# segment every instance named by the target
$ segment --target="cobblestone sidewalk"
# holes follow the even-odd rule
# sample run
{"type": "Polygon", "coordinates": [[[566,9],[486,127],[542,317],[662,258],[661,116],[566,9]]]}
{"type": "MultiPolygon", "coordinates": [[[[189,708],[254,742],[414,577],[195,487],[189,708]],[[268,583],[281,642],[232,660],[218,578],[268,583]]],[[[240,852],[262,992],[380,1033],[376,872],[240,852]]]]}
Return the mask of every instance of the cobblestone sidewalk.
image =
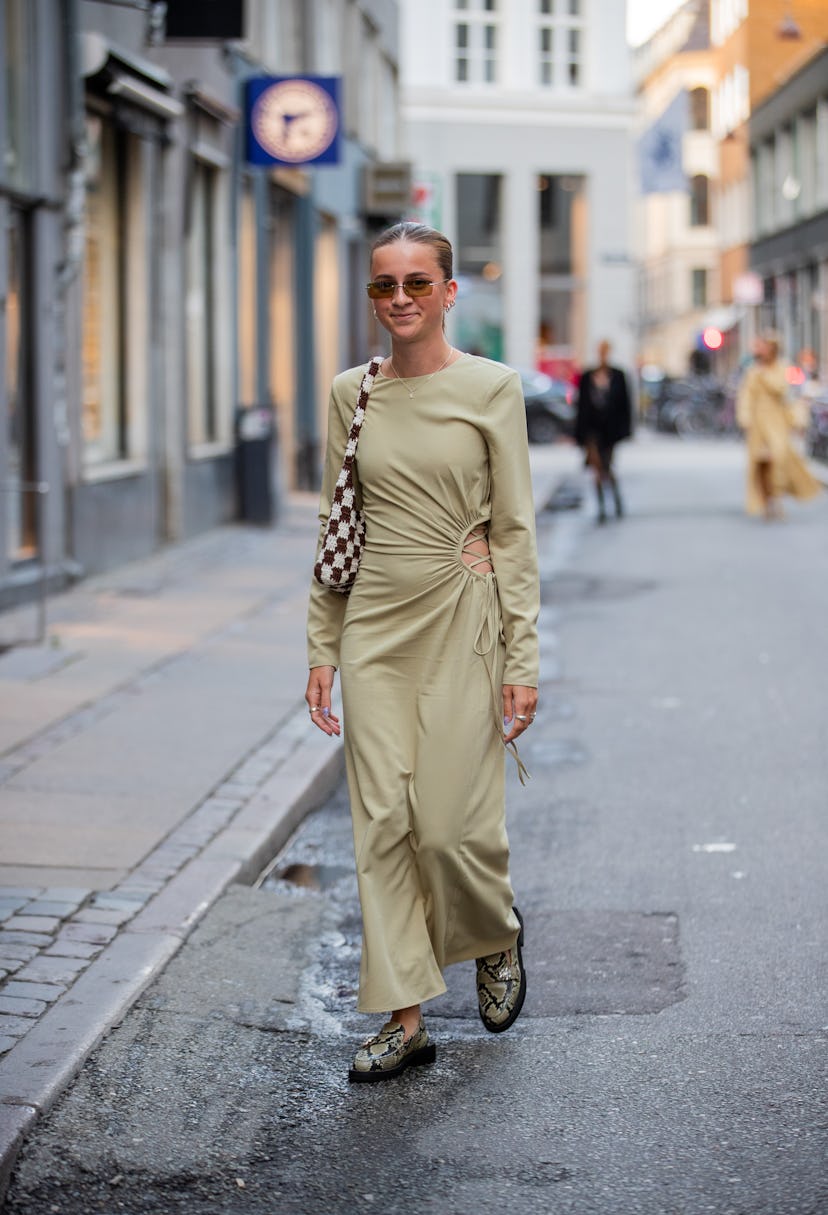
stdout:
{"type": "Polygon", "coordinates": [[[195,857],[290,759],[291,741],[303,736],[290,724],[275,731],[272,737],[243,760],[224,783],[192,813],[120,883],[105,892],[73,887],[20,887],[0,885],[0,1056],[10,1050],[32,1027],[54,1001],[64,994],[91,962],[191,858],[195,857]]]}

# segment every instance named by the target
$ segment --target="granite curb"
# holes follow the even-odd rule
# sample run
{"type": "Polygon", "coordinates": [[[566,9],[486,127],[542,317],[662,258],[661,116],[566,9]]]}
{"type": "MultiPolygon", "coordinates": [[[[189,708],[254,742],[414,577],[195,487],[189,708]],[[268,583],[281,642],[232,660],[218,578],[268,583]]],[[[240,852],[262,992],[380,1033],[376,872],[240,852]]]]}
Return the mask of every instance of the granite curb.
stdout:
{"type": "Polygon", "coordinates": [[[202,917],[232,882],[251,882],[311,810],[322,804],[344,773],[343,748],[338,739],[326,746],[316,732],[307,734],[305,707],[301,702],[269,744],[285,752],[281,764],[201,850],[187,861],[119,932],[59,999],[49,1007],[20,1041],[0,1061],[0,1203],[4,1197],[17,1154],[33,1123],[53,1105],[106,1033],[117,1024],[181,946],[202,917]]]}

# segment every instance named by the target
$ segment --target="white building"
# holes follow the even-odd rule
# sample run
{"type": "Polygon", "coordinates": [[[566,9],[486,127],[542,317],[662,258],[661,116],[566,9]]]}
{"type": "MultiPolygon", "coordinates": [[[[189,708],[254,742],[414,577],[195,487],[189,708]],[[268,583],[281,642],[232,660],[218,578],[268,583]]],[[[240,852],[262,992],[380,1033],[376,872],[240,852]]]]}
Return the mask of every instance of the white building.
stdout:
{"type": "Polygon", "coordinates": [[[413,164],[416,214],[445,232],[453,242],[461,288],[459,306],[452,315],[456,343],[519,366],[589,361],[600,338],[612,340],[615,360],[630,365],[634,357],[635,293],[629,246],[629,202],[632,173],[630,135],[634,112],[623,0],[402,0],[401,75],[405,145],[413,164]]]}

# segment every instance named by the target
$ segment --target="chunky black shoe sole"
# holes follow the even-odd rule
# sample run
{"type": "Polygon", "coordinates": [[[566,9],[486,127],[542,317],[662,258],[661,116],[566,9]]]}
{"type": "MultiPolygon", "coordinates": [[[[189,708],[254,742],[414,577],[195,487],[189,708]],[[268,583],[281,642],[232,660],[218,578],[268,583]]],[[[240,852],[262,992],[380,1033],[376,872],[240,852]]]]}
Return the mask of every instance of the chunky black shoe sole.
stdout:
{"type": "Polygon", "coordinates": [[[434,1063],[436,1059],[436,1046],[432,1042],[425,1046],[405,1057],[396,1067],[386,1070],[361,1071],[351,1068],[348,1075],[349,1081],[356,1083],[371,1083],[387,1080],[398,1076],[409,1067],[429,1065],[434,1063]]]}
{"type": "Polygon", "coordinates": [[[514,912],[520,923],[520,928],[516,943],[517,956],[521,972],[521,978],[519,990],[512,1011],[509,1016],[504,1022],[496,1023],[488,1021],[480,1010],[481,1021],[488,1032],[495,1033],[504,1032],[512,1026],[520,1014],[525,1000],[527,987],[526,976],[522,955],[522,948],[524,941],[524,920],[518,908],[513,907],[514,912]]]}

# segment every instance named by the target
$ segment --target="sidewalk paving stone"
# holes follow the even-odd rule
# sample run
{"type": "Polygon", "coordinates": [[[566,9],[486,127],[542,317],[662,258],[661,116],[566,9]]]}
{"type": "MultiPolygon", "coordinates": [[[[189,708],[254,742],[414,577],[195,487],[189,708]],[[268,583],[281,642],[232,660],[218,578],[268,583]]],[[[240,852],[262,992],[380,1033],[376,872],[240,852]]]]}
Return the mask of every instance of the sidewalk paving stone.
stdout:
{"type": "Polygon", "coordinates": [[[59,997],[67,988],[61,984],[41,983],[18,981],[17,980],[6,983],[2,991],[2,996],[40,1000],[50,1003],[59,997]]]}
{"type": "Polygon", "coordinates": [[[62,920],[76,912],[84,900],[60,901],[43,899],[25,905],[25,916],[52,916],[62,920]]]}
{"type": "Polygon", "coordinates": [[[94,944],[77,941],[68,940],[59,936],[52,946],[43,951],[42,956],[47,957],[51,956],[72,958],[91,959],[101,951],[103,944],[94,944]]]}
{"type": "Polygon", "coordinates": [[[13,1016],[37,1018],[44,1012],[47,1006],[47,1001],[11,996],[0,993],[0,1013],[5,1013],[13,1016]]]}
{"type": "Polygon", "coordinates": [[[71,902],[78,906],[86,900],[93,892],[90,888],[83,887],[63,886],[50,886],[43,891],[43,897],[50,900],[71,902]]]}
{"type": "Polygon", "coordinates": [[[0,980],[5,978],[17,970],[21,968],[28,959],[18,959],[8,958],[0,956],[0,980]]]}
{"type": "Polygon", "coordinates": [[[117,927],[105,924],[94,924],[74,923],[70,922],[64,926],[59,936],[65,940],[77,941],[95,945],[104,945],[113,939],[117,932],[117,927]]]}
{"type": "Polygon", "coordinates": [[[142,880],[140,883],[129,880],[114,887],[109,893],[113,897],[133,898],[137,901],[145,902],[161,889],[162,883],[156,881],[142,880]]]}
{"type": "Polygon", "coordinates": [[[16,931],[48,934],[55,931],[61,922],[59,917],[16,915],[7,920],[4,925],[4,931],[16,931]]]}
{"type": "Polygon", "coordinates": [[[24,931],[10,930],[4,926],[0,931],[0,949],[4,949],[9,945],[27,945],[42,948],[51,943],[51,935],[24,931]]]}
{"type": "Polygon", "coordinates": [[[28,961],[38,953],[38,947],[27,944],[19,944],[15,942],[7,940],[3,934],[0,934],[0,958],[4,959],[4,964],[6,959],[12,959],[22,961],[28,961]]]}
{"type": "Polygon", "coordinates": [[[14,1015],[10,1013],[0,1013],[0,1033],[14,1038],[18,1038],[24,1035],[32,1028],[33,1022],[31,1018],[14,1015]]]}
{"type": "Polygon", "coordinates": [[[133,912],[147,901],[152,892],[140,893],[109,893],[95,895],[90,910],[105,910],[133,912]]]}
{"type": "Polygon", "coordinates": [[[80,971],[86,968],[89,963],[86,959],[71,958],[41,955],[17,972],[16,979],[50,983],[73,983],[80,971]]]}
{"type": "Polygon", "coordinates": [[[98,907],[87,908],[76,913],[72,918],[71,923],[76,924],[80,923],[85,924],[111,925],[117,927],[127,922],[135,913],[138,908],[134,902],[127,908],[122,909],[98,907]]]}

